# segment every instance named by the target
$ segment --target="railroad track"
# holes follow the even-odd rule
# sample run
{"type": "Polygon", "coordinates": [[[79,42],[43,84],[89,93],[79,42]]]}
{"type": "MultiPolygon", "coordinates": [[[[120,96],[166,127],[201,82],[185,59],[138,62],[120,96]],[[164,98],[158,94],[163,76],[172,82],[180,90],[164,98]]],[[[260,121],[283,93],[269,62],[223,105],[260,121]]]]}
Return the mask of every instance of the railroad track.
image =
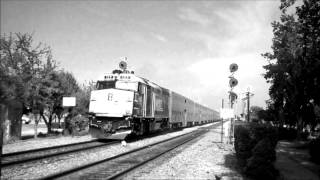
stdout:
{"type": "Polygon", "coordinates": [[[90,140],[92,141],[88,141],[70,144],[55,146],[42,148],[16,152],[3,154],[1,158],[1,163],[2,167],[8,167],[6,166],[16,165],[32,161],[40,160],[53,157],[67,154],[72,153],[88,150],[101,147],[108,146],[119,142],[113,141],[105,143],[106,142],[100,142],[97,140],[90,140]]]}
{"type": "MultiPolygon", "coordinates": [[[[120,177],[135,169],[167,153],[176,148],[189,142],[194,139],[199,137],[206,133],[210,127],[202,128],[192,132],[182,135],[165,140],[136,149],[108,158],[95,162],[77,167],[61,172],[44,177],[41,179],[115,179],[120,177]]],[[[213,125],[213,127],[220,125],[219,123],[213,125]]]]}

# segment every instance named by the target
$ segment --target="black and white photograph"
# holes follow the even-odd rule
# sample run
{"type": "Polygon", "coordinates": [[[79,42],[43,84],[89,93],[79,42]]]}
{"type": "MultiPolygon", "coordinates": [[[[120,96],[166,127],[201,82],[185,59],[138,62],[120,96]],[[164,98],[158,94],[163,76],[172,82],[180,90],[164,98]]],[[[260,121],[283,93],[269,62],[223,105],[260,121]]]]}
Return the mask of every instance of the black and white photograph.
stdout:
{"type": "Polygon", "coordinates": [[[0,179],[6,180],[35,179],[126,179],[148,180],[152,179],[223,180],[320,180],[320,0],[0,0],[0,106],[1,138],[0,145],[0,179]]]}

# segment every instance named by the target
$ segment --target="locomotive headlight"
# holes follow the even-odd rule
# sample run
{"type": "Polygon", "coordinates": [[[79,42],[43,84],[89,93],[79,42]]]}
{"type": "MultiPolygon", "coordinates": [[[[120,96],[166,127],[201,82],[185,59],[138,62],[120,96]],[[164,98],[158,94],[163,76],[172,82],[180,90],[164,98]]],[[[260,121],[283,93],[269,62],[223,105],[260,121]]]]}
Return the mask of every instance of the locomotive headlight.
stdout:
{"type": "Polygon", "coordinates": [[[126,110],[125,114],[126,112],[126,115],[130,115],[130,110],[126,110]]]}
{"type": "Polygon", "coordinates": [[[112,101],[113,97],[113,93],[108,93],[108,98],[107,96],[108,100],[108,101],[112,101]]]}
{"type": "Polygon", "coordinates": [[[103,125],[103,129],[106,131],[111,131],[112,127],[112,123],[108,122],[108,123],[103,125]]]}

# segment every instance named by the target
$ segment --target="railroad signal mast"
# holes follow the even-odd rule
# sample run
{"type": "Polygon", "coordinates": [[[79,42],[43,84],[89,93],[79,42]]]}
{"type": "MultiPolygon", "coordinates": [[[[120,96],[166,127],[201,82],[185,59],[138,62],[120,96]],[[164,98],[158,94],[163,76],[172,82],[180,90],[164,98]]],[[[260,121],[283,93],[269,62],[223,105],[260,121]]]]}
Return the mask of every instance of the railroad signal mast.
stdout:
{"type": "Polygon", "coordinates": [[[228,77],[230,78],[229,83],[230,88],[231,88],[229,92],[229,97],[231,109],[233,108],[233,105],[236,100],[238,97],[238,96],[234,91],[233,93],[233,88],[238,85],[238,81],[235,77],[234,79],[234,74],[238,69],[238,65],[234,63],[232,63],[229,68],[231,73],[232,74],[228,77]]]}
{"type": "MultiPolygon", "coordinates": [[[[233,111],[233,105],[236,100],[237,100],[238,96],[235,92],[233,92],[234,87],[237,86],[238,82],[238,80],[234,77],[234,73],[238,70],[238,65],[235,63],[231,63],[229,67],[231,74],[229,77],[229,84],[230,88],[229,95],[230,109],[233,111]]],[[[234,113],[233,113],[233,117],[231,117],[231,121],[229,133],[229,142],[232,143],[233,143],[234,133],[234,113]]]]}

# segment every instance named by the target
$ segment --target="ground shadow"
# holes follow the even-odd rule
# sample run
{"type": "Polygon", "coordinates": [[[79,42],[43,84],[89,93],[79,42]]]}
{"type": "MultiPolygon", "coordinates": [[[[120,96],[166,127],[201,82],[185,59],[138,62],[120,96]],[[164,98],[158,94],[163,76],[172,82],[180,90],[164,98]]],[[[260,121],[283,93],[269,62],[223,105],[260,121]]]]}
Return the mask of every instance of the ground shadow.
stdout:
{"type": "Polygon", "coordinates": [[[229,153],[224,155],[224,162],[222,164],[218,164],[224,167],[229,168],[230,170],[229,172],[225,172],[220,174],[217,174],[217,176],[222,178],[223,177],[228,177],[228,179],[236,179],[251,180],[250,178],[246,177],[242,171],[241,172],[241,168],[238,164],[237,159],[235,153],[229,153]]]}
{"type": "Polygon", "coordinates": [[[277,153],[277,159],[279,155],[280,156],[285,156],[295,163],[296,163],[312,172],[320,177],[320,165],[313,162],[312,163],[311,157],[309,153],[308,145],[306,142],[288,141],[279,141],[276,149],[277,153]]]}

